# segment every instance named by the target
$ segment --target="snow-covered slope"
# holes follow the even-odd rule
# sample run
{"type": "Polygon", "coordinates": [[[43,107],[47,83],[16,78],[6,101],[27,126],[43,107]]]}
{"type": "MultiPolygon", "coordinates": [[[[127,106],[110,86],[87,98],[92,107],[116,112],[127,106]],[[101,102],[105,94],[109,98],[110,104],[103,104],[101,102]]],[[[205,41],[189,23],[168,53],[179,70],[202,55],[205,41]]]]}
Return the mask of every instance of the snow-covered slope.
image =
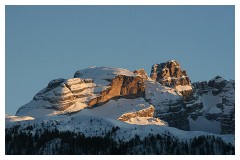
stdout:
{"type": "Polygon", "coordinates": [[[117,119],[122,115],[126,113],[136,112],[141,110],[146,109],[150,107],[150,104],[146,102],[143,98],[131,99],[126,99],[122,98],[122,99],[115,100],[111,100],[105,104],[102,105],[98,107],[96,107],[92,109],[85,109],[80,112],[79,113],[79,114],[84,115],[90,115],[102,117],[114,119],[117,119]]]}
{"type": "MultiPolygon", "coordinates": [[[[140,119],[145,125],[147,122],[152,123],[154,122],[143,118],[133,119],[136,117],[143,117],[141,112],[145,112],[144,109],[148,108],[151,104],[154,110],[151,116],[145,116],[152,118],[155,114],[160,112],[164,113],[169,111],[171,109],[179,107],[177,104],[182,101],[182,94],[174,88],[164,86],[157,82],[149,78],[146,78],[145,70],[136,71],[132,72],[128,70],[119,68],[101,67],[93,67],[80,70],[74,74],[74,78],[66,79],[61,78],[50,81],[48,86],[35,95],[32,101],[18,109],[16,116],[30,116],[35,118],[53,115],[70,114],[79,112],[82,114],[88,114],[98,116],[103,116],[115,119],[119,118],[129,123],[136,123],[140,124],[140,119]],[[95,108],[92,110],[84,108],[95,108]]],[[[156,119],[154,123],[160,121],[156,119]]]]}
{"type": "MultiPolygon", "coordinates": [[[[12,123],[6,123],[6,127],[9,128],[17,124],[21,126],[21,131],[28,131],[28,126],[35,126],[31,132],[34,134],[37,130],[42,129],[52,130],[57,129],[61,131],[80,132],[85,134],[85,136],[106,136],[107,132],[112,130],[113,127],[119,127],[119,130],[117,130],[117,133],[113,138],[117,140],[119,139],[127,141],[135,137],[135,135],[139,135],[141,139],[149,135],[149,133],[154,135],[159,134],[168,133],[168,132],[176,137],[181,139],[183,141],[189,141],[195,137],[202,135],[215,135],[209,133],[198,131],[183,131],[172,127],[168,127],[164,125],[152,124],[146,123],[145,125],[141,124],[141,125],[133,123],[129,124],[124,122],[112,119],[95,116],[88,114],[82,114],[80,111],[79,113],[71,115],[72,116],[64,115],[42,117],[34,119],[24,120],[20,122],[12,123]]],[[[225,137],[225,141],[234,144],[234,136],[230,135],[220,136],[221,137],[225,137]]]]}
{"type": "Polygon", "coordinates": [[[146,99],[148,99],[150,103],[154,105],[158,111],[165,112],[167,112],[168,111],[170,106],[175,104],[182,100],[181,93],[180,93],[176,90],[172,88],[164,86],[155,81],[149,80],[145,82],[146,88],[146,99]]]}
{"type": "Polygon", "coordinates": [[[89,79],[93,79],[95,84],[100,87],[105,87],[110,85],[110,83],[109,81],[116,77],[118,75],[132,76],[134,77],[137,75],[132,72],[126,69],[119,68],[107,67],[94,67],[96,66],[85,69],[79,70],[76,73],[75,71],[74,77],[77,78],[89,79]]]}
{"type": "MultiPolygon", "coordinates": [[[[105,137],[110,135],[116,141],[129,141],[137,135],[143,140],[150,135],[166,134],[167,133],[184,142],[190,143],[192,139],[201,136],[212,136],[220,138],[227,143],[229,142],[234,145],[233,124],[235,120],[235,97],[234,83],[217,77],[207,83],[194,83],[192,86],[186,72],[181,70],[179,63],[172,61],[163,64],[159,64],[152,73],[155,80],[148,77],[143,69],[132,72],[126,69],[106,67],[93,67],[77,71],[74,75],[74,78],[65,79],[61,78],[50,81],[46,88],[37,93],[30,102],[20,107],[15,116],[6,115],[5,121],[7,130],[15,129],[33,135],[43,134],[50,131],[81,133],[88,137],[98,136],[105,137]],[[230,135],[216,135],[221,133],[230,133],[230,135]]],[[[52,146],[63,142],[56,137],[44,145],[52,146]]],[[[42,145],[41,152],[47,152],[42,145]]]]}
{"type": "Polygon", "coordinates": [[[86,69],[77,71],[74,76],[79,78],[61,79],[63,78],[53,80],[49,82],[48,86],[35,95],[32,101],[25,105],[19,108],[16,115],[21,116],[26,116],[39,117],[47,115],[56,114],[61,114],[78,111],[90,105],[88,104],[97,98],[102,96],[103,91],[108,91],[109,88],[111,88],[111,82],[115,77],[120,75],[128,77],[135,77],[138,75],[125,69],[104,67],[92,67],[86,69]]]}
{"type": "MultiPolygon", "coordinates": [[[[159,78],[163,75],[163,79],[172,78],[171,82],[176,86],[167,86],[160,83],[147,77],[144,70],[134,71],[134,73],[128,70],[120,68],[104,67],[92,67],[78,71],[74,74],[74,78],[66,79],[61,78],[50,81],[46,88],[45,88],[35,95],[32,101],[18,109],[16,116],[29,116],[34,118],[54,115],[73,114],[78,112],[83,115],[91,115],[123,120],[129,123],[145,124],[149,121],[143,118],[139,118],[139,111],[146,109],[151,105],[154,109],[153,115],[145,117],[151,118],[159,118],[167,122],[171,126],[186,130],[201,130],[215,133],[219,133],[221,115],[225,115],[225,119],[228,119],[229,113],[233,111],[234,101],[234,90],[232,83],[228,82],[221,77],[217,77],[209,81],[210,86],[206,89],[204,94],[200,94],[203,89],[198,89],[194,83],[195,91],[192,98],[186,100],[183,95],[188,91],[191,98],[192,91],[192,87],[186,78],[182,83],[182,77],[186,76],[186,72],[181,70],[179,63],[174,61],[170,61],[165,64],[160,64],[155,70],[159,81],[162,82],[159,78]],[[216,128],[214,131],[208,127],[192,127],[197,125],[201,126],[209,121],[215,121],[211,123],[216,128]],[[178,78],[177,83],[173,80],[178,78]],[[200,116],[198,119],[195,115],[200,116]],[[167,74],[165,75],[161,69],[167,74]],[[222,103],[221,107],[218,106],[222,103]]],[[[159,120],[155,119],[156,123],[159,120]]],[[[153,71],[152,76],[155,74],[153,71]]]]}
{"type": "Polygon", "coordinates": [[[195,112],[194,116],[195,117],[190,120],[191,128],[193,130],[202,130],[202,127],[197,128],[193,126],[213,126],[211,128],[209,127],[205,127],[207,132],[208,131],[213,133],[224,134],[234,134],[235,130],[235,82],[233,81],[228,81],[219,76],[217,76],[209,81],[208,84],[206,81],[200,82],[195,83],[193,84],[195,91],[196,94],[203,103],[203,107],[202,109],[195,112]]]}

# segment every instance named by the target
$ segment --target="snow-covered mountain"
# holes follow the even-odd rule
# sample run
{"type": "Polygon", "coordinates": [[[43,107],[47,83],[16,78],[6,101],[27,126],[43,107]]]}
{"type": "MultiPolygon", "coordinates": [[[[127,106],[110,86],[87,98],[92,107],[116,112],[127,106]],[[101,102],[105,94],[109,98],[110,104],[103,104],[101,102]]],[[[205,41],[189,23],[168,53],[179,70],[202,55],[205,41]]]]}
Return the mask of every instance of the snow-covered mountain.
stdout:
{"type": "MultiPolygon", "coordinates": [[[[6,154],[57,154],[66,153],[67,148],[66,146],[71,145],[69,139],[63,138],[65,134],[72,136],[72,140],[78,137],[84,136],[82,140],[93,140],[86,137],[95,137],[99,140],[106,142],[106,138],[114,142],[115,149],[127,145],[127,150],[122,150],[121,154],[204,154],[234,154],[234,138],[235,96],[234,81],[227,81],[220,77],[216,77],[208,82],[199,82],[191,84],[190,79],[177,61],[172,60],[165,63],[157,64],[153,65],[150,78],[143,69],[132,71],[120,68],[102,67],[92,67],[77,71],[72,78],[68,79],[61,78],[50,81],[46,87],[36,94],[30,102],[19,108],[15,116],[6,115],[6,154]],[[149,143],[151,149],[147,151],[143,148],[147,145],[144,141],[148,141],[151,137],[158,142],[158,151],[154,150],[152,144],[149,143]],[[24,146],[22,146],[23,150],[18,150],[16,138],[20,136],[25,137],[29,143],[24,146]],[[221,145],[216,149],[207,150],[203,148],[217,139],[221,145]],[[176,143],[176,149],[169,151],[161,148],[170,147],[171,143],[176,143]],[[160,139],[166,140],[171,138],[172,140],[167,147],[160,139]],[[60,150],[59,146],[63,145],[66,150],[60,150]],[[136,144],[132,145],[132,141],[136,141],[136,135],[138,138],[136,144]],[[197,149],[196,145],[202,146],[202,151],[199,147],[197,149]],[[34,148],[34,151],[28,149],[28,147],[34,148]],[[51,137],[45,138],[45,134],[51,137]],[[141,152],[136,148],[142,148],[141,152]]],[[[79,144],[80,148],[74,150],[74,154],[93,154],[96,152],[90,152],[83,150],[84,147],[79,144]]],[[[104,151],[102,149],[95,149],[101,154],[108,154],[113,152],[110,148],[104,151]]]]}
{"type": "Polygon", "coordinates": [[[195,112],[191,115],[190,123],[193,130],[194,126],[202,126],[202,131],[204,127],[205,129],[204,125],[207,126],[202,122],[207,121],[205,122],[209,124],[209,129],[207,129],[209,132],[225,134],[235,134],[235,82],[234,80],[228,81],[219,76],[216,76],[216,77],[207,82],[206,81],[194,83],[193,84],[195,92],[194,92],[197,97],[201,100],[203,104],[203,108],[202,109],[195,112]]]}

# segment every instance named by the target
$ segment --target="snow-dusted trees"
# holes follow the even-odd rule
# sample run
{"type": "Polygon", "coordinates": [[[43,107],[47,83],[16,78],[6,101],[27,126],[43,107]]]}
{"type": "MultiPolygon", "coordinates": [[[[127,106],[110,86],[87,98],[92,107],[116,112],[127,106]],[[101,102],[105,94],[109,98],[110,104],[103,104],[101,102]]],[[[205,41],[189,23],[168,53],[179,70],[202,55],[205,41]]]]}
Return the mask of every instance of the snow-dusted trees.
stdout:
{"type": "Polygon", "coordinates": [[[115,141],[112,137],[119,128],[112,128],[112,131],[110,131],[103,137],[98,136],[86,137],[81,133],[76,133],[67,131],[65,132],[60,132],[57,130],[44,130],[43,132],[39,130],[33,134],[28,131],[24,132],[16,128],[7,129],[5,132],[5,146],[6,154],[48,154],[66,154],[70,155],[75,154],[105,154],[103,155],[110,154],[156,154],[183,154],[181,155],[190,154],[194,155],[197,154],[235,154],[235,147],[230,144],[226,144],[220,137],[210,136],[201,136],[193,138],[191,141],[181,141],[169,133],[153,135],[151,134],[142,139],[137,135],[129,141],[123,141],[121,140],[115,141]]]}

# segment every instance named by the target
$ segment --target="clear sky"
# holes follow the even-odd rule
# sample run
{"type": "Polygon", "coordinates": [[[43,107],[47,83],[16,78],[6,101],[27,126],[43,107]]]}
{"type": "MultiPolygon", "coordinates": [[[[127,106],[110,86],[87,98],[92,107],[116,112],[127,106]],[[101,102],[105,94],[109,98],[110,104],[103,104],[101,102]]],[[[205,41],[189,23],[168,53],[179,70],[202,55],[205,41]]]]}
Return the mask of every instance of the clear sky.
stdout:
{"type": "Polygon", "coordinates": [[[180,62],[182,68],[186,70],[192,82],[211,79],[218,74],[226,79],[235,79],[235,66],[234,62],[235,54],[234,38],[235,34],[234,29],[234,6],[6,6],[6,56],[6,114],[15,114],[17,109],[31,100],[35,94],[46,86],[50,80],[57,78],[71,78],[77,70],[86,68],[92,66],[105,66],[125,68],[131,70],[143,68],[150,74],[151,66],[156,63],[159,63],[174,59],[180,62]]]}

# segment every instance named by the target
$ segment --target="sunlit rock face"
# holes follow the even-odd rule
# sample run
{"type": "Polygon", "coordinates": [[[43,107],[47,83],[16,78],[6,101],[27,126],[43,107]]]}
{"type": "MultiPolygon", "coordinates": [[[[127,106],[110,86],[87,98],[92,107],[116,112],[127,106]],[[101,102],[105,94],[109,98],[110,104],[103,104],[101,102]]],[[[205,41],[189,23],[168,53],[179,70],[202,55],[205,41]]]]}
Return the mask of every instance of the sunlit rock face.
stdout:
{"type": "Polygon", "coordinates": [[[190,80],[185,70],[182,70],[180,65],[179,62],[178,62],[174,60],[170,60],[165,63],[155,64],[152,67],[150,77],[154,80],[165,86],[172,87],[179,91],[181,93],[182,93],[184,100],[189,101],[189,99],[191,99],[192,94],[192,90],[190,80]]]}
{"type": "Polygon", "coordinates": [[[122,115],[117,119],[121,121],[126,121],[132,118],[139,117],[151,117],[151,119],[154,115],[155,108],[151,105],[152,106],[150,106],[147,108],[143,109],[139,111],[134,112],[130,112],[122,115]]]}
{"type": "MultiPolygon", "coordinates": [[[[50,81],[46,88],[45,88],[39,92],[34,96],[32,101],[31,101],[25,105],[19,108],[16,115],[18,115],[31,114],[31,110],[37,109],[36,110],[37,113],[37,110],[45,109],[48,109],[49,113],[51,110],[62,111],[67,109],[71,106],[77,103],[85,103],[90,97],[90,99],[95,97],[95,95],[93,89],[97,85],[95,84],[94,84],[92,80],[88,79],[74,78],[70,78],[72,79],[57,79],[50,81]]],[[[45,114],[40,112],[39,115],[43,114],[45,114]]],[[[37,117],[37,114],[33,114],[36,115],[37,117]]]]}
{"type": "MultiPolygon", "coordinates": [[[[69,108],[73,108],[75,104],[80,109],[87,107],[87,108],[91,108],[99,106],[107,102],[112,99],[124,98],[131,99],[141,97],[145,97],[145,82],[146,78],[142,77],[142,75],[123,69],[106,67],[94,67],[81,70],[77,71],[74,76],[74,78],[66,79],[57,79],[50,81],[46,88],[42,90],[34,96],[32,101],[25,105],[19,108],[16,115],[23,115],[27,113],[32,109],[50,109],[58,111],[64,111],[69,108]]],[[[73,110],[77,112],[77,109],[73,110]]]]}
{"type": "Polygon", "coordinates": [[[218,76],[208,81],[197,82],[191,84],[186,72],[181,69],[180,64],[176,61],[172,60],[167,62],[153,65],[151,73],[151,78],[148,77],[144,69],[132,71],[120,68],[102,67],[92,67],[76,71],[73,78],[65,79],[61,78],[50,81],[45,88],[36,94],[30,102],[19,108],[16,114],[18,116],[29,116],[34,118],[48,115],[71,114],[78,113],[85,109],[95,109],[103,106],[113,101],[119,101],[119,99],[130,100],[135,100],[140,104],[139,98],[148,103],[149,109],[143,108],[135,111],[134,107],[129,110],[126,105],[122,105],[124,112],[115,119],[129,123],[148,122],[147,118],[156,118],[156,123],[159,124],[157,118],[167,122],[169,126],[184,130],[191,130],[191,126],[190,122],[194,121],[199,122],[202,118],[206,122],[218,124],[222,134],[235,133],[235,82],[226,80],[218,76]]]}
{"type": "Polygon", "coordinates": [[[152,79],[157,81],[163,85],[170,86],[175,86],[182,85],[182,86],[186,85],[190,85],[190,80],[188,76],[187,75],[186,71],[181,69],[180,65],[177,61],[173,60],[169,61],[165,62],[167,63],[154,64],[152,67],[151,74],[150,76],[152,79]]]}
{"type": "Polygon", "coordinates": [[[138,69],[140,70],[135,70],[133,73],[140,75],[142,78],[147,79],[148,79],[148,76],[145,70],[143,69],[138,69]]]}
{"type": "Polygon", "coordinates": [[[118,75],[118,76],[112,79],[109,87],[98,94],[100,95],[90,101],[88,104],[89,107],[92,107],[100,105],[108,101],[113,98],[117,98],[120,97],[132,99],[134,98],[143,97],[145,96],[145,90],[144,79],[138,76],[139,77],[134,77],[122,75],[118,75]]]}
{"type": "Polygon", "coordinates": [[[100,68],[94,68],[94,70],[99,70],[98,75],[98,76],[90,74],[89,73],[88,75],[89,71],[83,70],[77,71],[74,76],[74,77],[91,78],[95,81],[97,90],[97,87],[103,87],[103,88],[99,94],[99,95],[89,101],[88,106],[89,107],[95,107],[104,103],[105,103],[111,99],[115,98],[115,99],[120,97],[127,98],[131,99],[141,97],[145,97],[145,86],[144,82],[146,79],[141,75],[137,73],[136,74],[130,71],[122,69],[112,68],[112,70],[109,68],[98,67],[100,68]]]}

